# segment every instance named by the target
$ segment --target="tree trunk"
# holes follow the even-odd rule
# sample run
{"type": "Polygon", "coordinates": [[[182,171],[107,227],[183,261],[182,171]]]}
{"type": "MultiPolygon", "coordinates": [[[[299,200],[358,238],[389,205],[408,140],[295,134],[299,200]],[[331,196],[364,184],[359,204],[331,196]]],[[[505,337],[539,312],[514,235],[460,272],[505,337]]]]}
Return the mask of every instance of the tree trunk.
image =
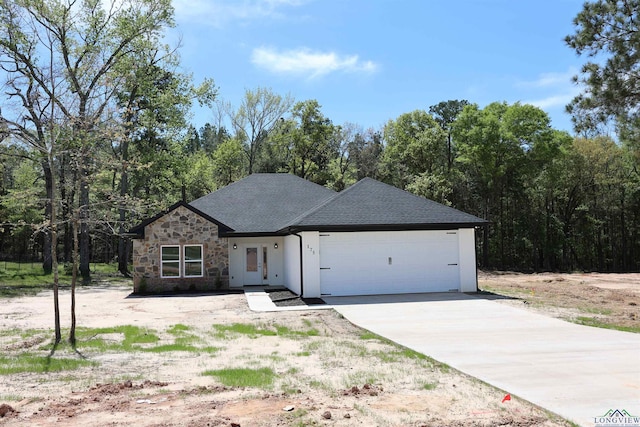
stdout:
{"type": "MultiPolygon", "coordinates": [[[[71,217],[70,207],[74,205],[75,197],[75,190],[67,191],[67,179],[65,167],[68,161],[68,157],[63,153],[60,157],[59,179],[60,185],[60,199],[62,202],[62,218],[67,219],[71,217]]],[[[64,233],[62,241],[63,259],[65,263],[72,263],[72,246],[71,229],[68,221],[64,221],[64,233]]],[[[76,182],[77,176],[77,172],[74,171],[70,182],[76,182]]]]}
{"type": "Polygon", "coordinates": [[[490,226],[486,225],[483,228],[483,267],[485,268],[489,268],[489,227],[490,226]]]}
{"type": "Polygon", "coordinates": [[[42,164],[45,180],[46,193],[45,210],[45,219],[49,221],[49,226],[45,228],[43,243],[43,269],[45,274],[51,274],[53,269],[52,248],[52,231],[51,227],[52,221],[52,215],[53,191],[54,187],[52,171],[48,160],[43,160],[41,164],[42,164]]]}
{"type": "MultiPolygon", "coordinates": [[[[56,205],[56,195],[55,180],[52,179],[50,183],[51,185],[51,196],[49,199],[50,210],[49,225],[51,236],[50,249],[52,270],[53,274],[54,317],[55,344],[59,343],[61,339],[60,312],[59,305],[59,294],[58,296],[59,284],[58,266],[57,255],[57,228],[56,205]]],[[[47,167],[51,173],[51,168],[54,163],[53,149],[51,149],[48,154],[48,162],[47,167]]]]}
{"type": "Polygon", "coordinates": [[[71,323],[69,335],[69,342],[75,349],[76,341],[76,309],[75,311],[76,302],[75,293],[78,275],[78,258],[79,253],[78,230],[79,220],[77,210],[74,210],[72,222],[73,248],[72,255],[73,259],[72,268],[71,293],[71,323]]]}
{"type": "Polygon", "coordinates": [[[128,165],[128,134],[122,144],[122,163],[123,161],[120,183],[120,194],[119,217],[118,256],[118,270],[124,277],[130,277],[130,274],[128,270],[129,248],[129,240],[124,234],[126,230],[125,228],[126,220],[126,203],[125,198],[128,193],[128,173],[127,169],[128,165]]]}
{"type": "Polygon", "coordinates": [[[88,208],[89,204],[89,186],[86,178],[87,172],[84,164],[84,160],[81,160],[80,171],[79,208],[80,230],[79,242],[80,250],[80,272],[84,284],[90,282],[90,240],[88,220],[89,216],[88,208]]]}

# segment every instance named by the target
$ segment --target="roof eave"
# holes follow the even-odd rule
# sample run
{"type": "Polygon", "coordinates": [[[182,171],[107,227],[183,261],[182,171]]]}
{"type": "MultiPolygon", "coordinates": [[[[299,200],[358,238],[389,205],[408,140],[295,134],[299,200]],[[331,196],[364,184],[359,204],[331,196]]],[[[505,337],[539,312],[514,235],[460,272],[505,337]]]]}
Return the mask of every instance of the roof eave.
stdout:
{"type": "Polygon", "coordinates": [[[241,232],[233,231],[222,233],[221,232],[220,237],[234,238],[251,237],[276,237],[283,236],[289,234],[285,231],[279,230],[278,231],[264,232],[255,232],[247,231],[241,232]]]}
{"type": "Polygon", "coordinates": [[[423,230],[447,230],[473,228],[485,226],[489,223],[485,221],[483,222],[444,223],[437,223],[391,224],[345,224],[323,225],[299,225],[291,226],[286,229],[286,234],[292,234],[301,231],[341,232],[370,231],[400,231],[423,230]]]}

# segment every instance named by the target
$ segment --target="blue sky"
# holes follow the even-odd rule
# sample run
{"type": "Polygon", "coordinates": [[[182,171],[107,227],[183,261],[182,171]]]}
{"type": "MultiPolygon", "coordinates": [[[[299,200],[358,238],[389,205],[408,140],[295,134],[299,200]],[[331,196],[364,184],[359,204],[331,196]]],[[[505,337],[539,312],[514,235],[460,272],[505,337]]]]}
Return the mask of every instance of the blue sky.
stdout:
{"type": "MultiPolygon", "coordinates": [[[[269,0],[174,0],[177,27],[170,32],[169,43],[181,38],[182,71],[193,73],[197,82],[208,76],[214,79],[222,99],[238,106],[246,89],[266,87],[282,95],[289,93],[298,101],[316,99],[321,104],[323,114],[336,124],[355,123],[365,128],[379,129],[389,120],[416,109],[428,110],[429,106],[448,99],[465,99],[483,106],[495,101],[531,103],[545,110],[551,116],[553,128],[571,131],[571,122],[563,107],[580,91],[571,81],[584,61],[565,45],[563,38],[574,31],[572,20],[582,8],[582,0],[269,0]]],[[[192,121],[198,128],[208,121],[216,123],[210,109],[196,109],[192,121]]]]}

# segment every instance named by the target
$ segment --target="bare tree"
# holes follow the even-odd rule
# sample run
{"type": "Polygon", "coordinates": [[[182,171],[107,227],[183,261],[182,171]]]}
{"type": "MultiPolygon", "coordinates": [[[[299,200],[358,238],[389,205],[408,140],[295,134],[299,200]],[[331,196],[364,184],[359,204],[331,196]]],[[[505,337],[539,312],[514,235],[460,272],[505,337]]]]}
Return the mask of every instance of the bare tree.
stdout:
{"type": "Polygon", "coordinates": [[[244,145],[248,163],[248,174],[254,173],[254,165],[263,142],[267,139],[269,132],[277,122],[292,106],[293,100],[290,95],[281,96],[274,93],[270,89],[259,87],[253,91],[247,89],[238,111],[233,111],[228,103],[225,108],[231,120],[236,136],[244,145]]]}

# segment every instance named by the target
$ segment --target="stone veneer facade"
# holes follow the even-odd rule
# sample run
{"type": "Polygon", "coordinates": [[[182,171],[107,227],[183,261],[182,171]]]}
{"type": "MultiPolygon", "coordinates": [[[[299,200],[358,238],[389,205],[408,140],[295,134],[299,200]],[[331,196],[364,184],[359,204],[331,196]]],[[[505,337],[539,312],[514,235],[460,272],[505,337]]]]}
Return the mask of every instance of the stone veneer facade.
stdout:
{"type": "Polygon", "coordinates": [[[156,293],[160,292],[193,290],[202,291],[228,288],[229,280],[229,260],[228,239],[218,235],[218,226],[183,206],[179,206],[145,227],[144,238],[133,239],[134,293],[156,293]],[[160,271],[160,248],[164,245],[181,245],[191,245],[203,245],[203,277],[193,278],[162,278],[160,271]]]}

